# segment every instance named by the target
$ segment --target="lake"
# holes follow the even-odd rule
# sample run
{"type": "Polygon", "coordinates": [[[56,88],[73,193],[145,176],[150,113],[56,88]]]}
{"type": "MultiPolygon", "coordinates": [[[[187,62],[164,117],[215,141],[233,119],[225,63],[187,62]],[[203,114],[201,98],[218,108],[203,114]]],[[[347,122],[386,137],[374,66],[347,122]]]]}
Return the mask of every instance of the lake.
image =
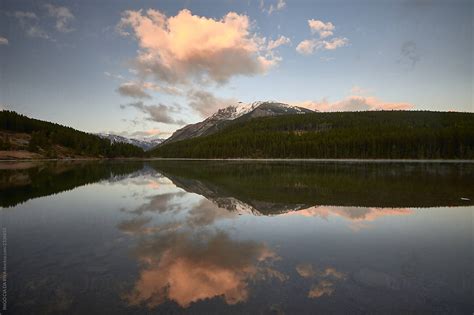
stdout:
{"type": "Polygon", "coordinates": [[[131,314],[165,313],[222,314],[406,313],[473,314],[473,249],[474,163],[381,163],[206,161],[66,161],[62,162],[0,162],[0,207],[4,244],[7,254],[7,306],[10,314],[131,314]]]}

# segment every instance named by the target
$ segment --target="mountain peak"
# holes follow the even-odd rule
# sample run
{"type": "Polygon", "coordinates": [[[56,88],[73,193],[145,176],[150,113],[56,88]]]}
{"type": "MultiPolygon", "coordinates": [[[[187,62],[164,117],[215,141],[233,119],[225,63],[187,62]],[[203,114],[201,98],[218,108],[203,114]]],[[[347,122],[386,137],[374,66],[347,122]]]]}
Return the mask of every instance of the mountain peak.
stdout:
{"type": "Polygon", "coordinates": [[[246,114],[254,109],[260,105],[261,104],[257,104],[257,102],[249,104],[241,102],[238,102],[237,104],[226,106],[228,107],[217,109],[219,110],[208,118],[209,119],[217,119],[232,120],[246,114]]]}
{"type": "Polygon", "coordinates": [[[269,101],[258,101],[250,103],[246,103],[240,102],[234,105],[230,105],[224,108],[219,109],[219,110],[208,118],[206,119],[215,120],[232,120],[236,119],[253,111],[257,109],[264,110],[268,111],[268,115],[259,115],[262,116],[269,116],[277,114],[302,114],[306,113],[313,112],[312,110],[275,101],[269,101]]]}
{"type": "Polygon", "coordinates": [[[247,103],[239,102],[220,109],[211,116],[200,122],[188,125],[176,131],[170,138],[166,139],[163,143],[168,143],[212,134],[220,130],[231,123],[236,120],[250,119],[260,117],[296,114],[314,113],[314,111],[304,108],[273,101],[257,101],[252,103],[247,103]]]}

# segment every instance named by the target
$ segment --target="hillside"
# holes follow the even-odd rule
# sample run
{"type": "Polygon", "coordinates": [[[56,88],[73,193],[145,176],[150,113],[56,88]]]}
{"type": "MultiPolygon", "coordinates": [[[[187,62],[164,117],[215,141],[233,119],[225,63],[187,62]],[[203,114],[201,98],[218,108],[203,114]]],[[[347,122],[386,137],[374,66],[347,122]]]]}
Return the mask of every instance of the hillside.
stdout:
{"type": "Polygon", "coordinates": [[[466,113],[417,111],[369,111],[367,112],[340,112],[256,118],[236,123],[208,136],[203,136],[172,143],[166,143],[151,151],[152,156],[170,158],[174,157],[185,158],[369,158],[456,159],[474,159],[474,113],[466,113]]]}
{"type": "Polygon", "coordinates": [[[12,111],[0,111],[0,159],[17,159],[26,158],[30,159],[51,158],[81,158],[92,157],[96,158],[133,157],[143,156],[144,153],[142,149],[133,145],[124,143],[112,143],[107,139],[103,139],[95,135],[76,130],[72,128],[53,123],[30,118],[12,111]]]}
{"type": "Polygon", "coordinates": [[[170,138],[166,139],[162,144],[174,142],[197,137],[211,135],[235,123],[250,120],[257,117],[270,117],[284,115],[314,113],[314,111],[308,109],[277,102],[262,101],[247,104],[241,103],[235,105],[231,105],[220,109],[215,113],[201,122],[187,125],[182,128],[175,131],[170,138]]]}

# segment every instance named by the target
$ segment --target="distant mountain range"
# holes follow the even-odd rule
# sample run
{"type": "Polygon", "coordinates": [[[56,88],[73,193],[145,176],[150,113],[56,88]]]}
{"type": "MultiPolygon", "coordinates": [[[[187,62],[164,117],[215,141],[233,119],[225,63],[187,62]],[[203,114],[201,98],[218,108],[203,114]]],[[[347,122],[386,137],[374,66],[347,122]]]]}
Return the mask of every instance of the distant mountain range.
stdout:
{"type": "Polygon", "coordinates": [[[299,114],[314,113],[314,111],[300,107],[272,101],[261,101],[248,104],[240,103],[220,109],[211,116],[200,122],[194,124],[190,124],[174,132],[171,137],[162,142],[164,144],[174,142],[197,137],[211,135],[236,122],[240,122],[249,120],[253,118],[284,115],[299,114]]]}
{"type": "Polygon", "coordinates": [[[146,151],[153,149],[155,147],[164,141],[165,140],[160,138],[148,139],[143,139],[141,140],[108,133],[97,133],[96,135],[103,139],[107,139],[111,141],[111,143],[125,143],[134,145],[141,148],[146,151]]]}

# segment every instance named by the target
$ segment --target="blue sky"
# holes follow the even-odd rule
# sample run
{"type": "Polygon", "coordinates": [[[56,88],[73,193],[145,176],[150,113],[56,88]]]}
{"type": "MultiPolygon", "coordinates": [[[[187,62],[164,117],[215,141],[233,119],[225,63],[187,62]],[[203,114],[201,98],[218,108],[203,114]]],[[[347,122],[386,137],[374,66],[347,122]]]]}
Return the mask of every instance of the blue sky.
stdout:
{"type": "Polygon", "coordinates": [[[197,122],[221,107],[241,101],[275,100],[320,110],[415,109],[473,111],[473,2],[416,0],[390,1],[293,1],[289,0],[223,1],[102,1],[0,1],[0,53],[1,75],[0,106],[34,117],[60,123],[91,132],[112,132],[136,137],[153,136],[165,137],[184,124],[197,122]]]}

